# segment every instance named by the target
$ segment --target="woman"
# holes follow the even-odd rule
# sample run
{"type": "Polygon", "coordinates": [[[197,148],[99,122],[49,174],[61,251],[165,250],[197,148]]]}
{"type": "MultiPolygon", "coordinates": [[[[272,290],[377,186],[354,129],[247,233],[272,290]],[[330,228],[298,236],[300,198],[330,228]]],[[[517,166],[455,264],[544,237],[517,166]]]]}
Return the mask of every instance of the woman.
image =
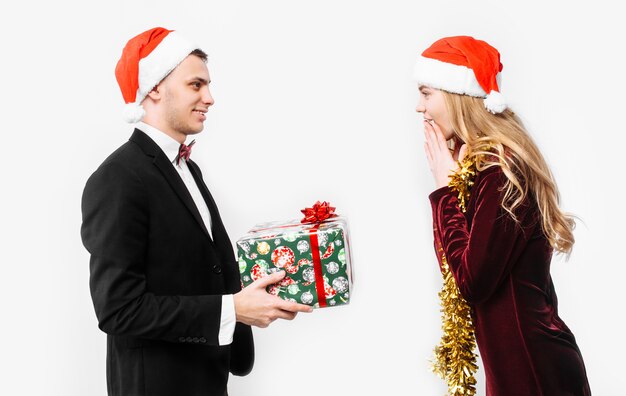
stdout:
{"type": "MultiPolygon", "coordinates": [[[[568,254],[572,251],[574,220],[560,210],[557,188],[546,162],[519,119],[506,105],[499,91],[498,79],[502,68],[498,51],[485,42],[466,36],[443,38],[426,49],[416,64],[416,75],[420,91],[420,101],[416,111],[424,115],[425,151],[437,188],[430,196],[434,223],[435,245],[442,271],[449,271],[458,290],[469,306],[470,317],[466,334],[475,335],[485,371],[487,395],[498,396],[533,395],[591,395],[583,360],[572,333],[558,315],[557,300],[550,274],[550,263],[553,252],[568,254]]],[[[437,348],[439,364],[449,364],[453,354],[446,355],[445,347],[437,348]]]]}

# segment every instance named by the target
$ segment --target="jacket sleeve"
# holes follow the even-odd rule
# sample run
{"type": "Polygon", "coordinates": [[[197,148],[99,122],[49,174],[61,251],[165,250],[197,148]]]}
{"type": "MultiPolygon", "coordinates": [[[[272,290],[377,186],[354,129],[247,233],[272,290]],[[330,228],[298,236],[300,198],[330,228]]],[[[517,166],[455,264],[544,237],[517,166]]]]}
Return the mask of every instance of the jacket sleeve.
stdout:
{"type": "Polygon", "coordinates": [[[434,191],[430,196],[432,209],[435,235],[435,249],[439,243],[442,251],[437,254],[444,253],[451,271],[462,296],[470,303],[479,303],[488,299],[507,276],[527,242],[528,232],[525,233],[520,224],[524,224],[529,212],[527,208],[518,215],[519,225],[501,207],[503,174],[499,170],[495,172],[488,169],[472,188],[470,204],[475,208],[471,220],[471,229],[465,216],[459,208],[456,192],[446,186],[434,191]]]}
{"type": "Polygon", "coordinates": [[[231,346],[231,357],[229,370],[233,375],[240,376],[244,376],[250,373],[253,368],[255,359],[253,338],[251,326],[238,322],[237,321],[233,337],[233,342],[231,346]]]}
{"type": "Polygon", "coordinates": [[[148,196],[140,178],[131,170],[118,163],[109,162],[102,165],[88,180],[82,198],[82,219],[81,236],[85,247],[90,253],[90,290],[100,329],[110,335],[131,336],[174,342],[189,342],[190,338],[199,340],[200,345],[218,345],[221,308],[221,295],[169,296],[156,295],[146,290],[145,254],[147,249],[150,217],[148,196]]]}

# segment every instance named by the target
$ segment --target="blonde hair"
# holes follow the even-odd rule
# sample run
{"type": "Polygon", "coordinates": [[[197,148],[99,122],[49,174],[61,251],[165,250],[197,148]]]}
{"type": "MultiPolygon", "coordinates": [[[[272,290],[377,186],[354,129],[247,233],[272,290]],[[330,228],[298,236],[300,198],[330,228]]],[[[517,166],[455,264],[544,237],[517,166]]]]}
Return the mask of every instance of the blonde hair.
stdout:
{"type": "Polygon", "coordinates": [[[504,192],[502,207],[518,223],[515,211],[528,197],[536,203],[540,214],[543,233],[555,251],[569,255],[575,241],[573,233],[575,226],[574,216],[564,213],[559,207],[559,192],[552,174],[544,158],[517,115],[509,109],[499,114],[491,114],[484,107],[483,99],[443,91],[451,125],[458,139],[467,144],[468,155],[476,158],[477,167],[479,171],[495,166],[500,166],[507,180],[502,188],[504,192]]]}

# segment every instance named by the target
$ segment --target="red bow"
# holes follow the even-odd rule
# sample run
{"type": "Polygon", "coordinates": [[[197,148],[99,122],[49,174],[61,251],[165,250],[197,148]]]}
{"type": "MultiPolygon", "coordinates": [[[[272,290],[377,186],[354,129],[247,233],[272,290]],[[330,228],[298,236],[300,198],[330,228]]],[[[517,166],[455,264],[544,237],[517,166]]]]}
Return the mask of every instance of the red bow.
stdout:
{"type": "Polygon", "coordinates": [[[186,161],[190,158],[192,146],[195,144],[195,138],[189,145],[181,144],[179,148],[179,152],[175,160],[177,165],[178,165],[181,159],[183,159],[186,161]]]}
{"type": "Polygon", "coordinates": [[[301,220],[301,223],[320,223],[325,220],[337,216],[334,212],[336,207],[331,207],[329,203],[325,201],[321,203],[318,201],[310,208],[306,208],[300,211],[306,216],[301,220]]]}

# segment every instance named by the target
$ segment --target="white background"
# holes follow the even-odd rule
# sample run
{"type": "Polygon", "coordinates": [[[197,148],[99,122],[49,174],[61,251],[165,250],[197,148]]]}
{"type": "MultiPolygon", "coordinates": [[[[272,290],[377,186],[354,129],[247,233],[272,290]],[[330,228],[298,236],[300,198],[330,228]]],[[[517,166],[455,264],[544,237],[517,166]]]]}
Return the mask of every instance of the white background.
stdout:
{"type": "MultiPolygon", "coordinates": [[[[428,194],[434,187],[423,152],[421,117],[413,112],[419,95],[411,77],[414,60],[423,49],[442,36],[466,34],[488,41],[501,51],[504,68],[503,93],[527,125],[550,164],[559,185],[564,209],[581,217],[571,260],[555,259],[552,270],[563,318],[577,336],[595,396],[623,392],[623,299],[624,161],[624,26],[622,15],[610,1],[371,1],[126,1],[88,2],[63,0],[14,2],[0,14],[0,92],[2,129],[0,276],[1,395],[105,395],[105,335],[99,331],[88,291],[88,255],[80,242],[80,200],[85,181],[107,155],[129,138],[132,129],[121,120],[122,99],[112,72],[127,39],[155,25],[180,30],[208,52],[215,103],[193,153],[216,199],[233,242],[257,222],[298,218],[300,208],[327,199],[350,220],[356,276],[352,304],[299,316],[294,322],[276,322],[267,329],[255,329],[257,359],[253,374],[230,381],[231,395],[441,395],[446,391],[442,381],[429,372],[428,360],[440,334],[437,293],[441,283],[433,250],[428,194]]],[[[481,367],[479,394],[484,394],[484,374],[481,367]]]]}

